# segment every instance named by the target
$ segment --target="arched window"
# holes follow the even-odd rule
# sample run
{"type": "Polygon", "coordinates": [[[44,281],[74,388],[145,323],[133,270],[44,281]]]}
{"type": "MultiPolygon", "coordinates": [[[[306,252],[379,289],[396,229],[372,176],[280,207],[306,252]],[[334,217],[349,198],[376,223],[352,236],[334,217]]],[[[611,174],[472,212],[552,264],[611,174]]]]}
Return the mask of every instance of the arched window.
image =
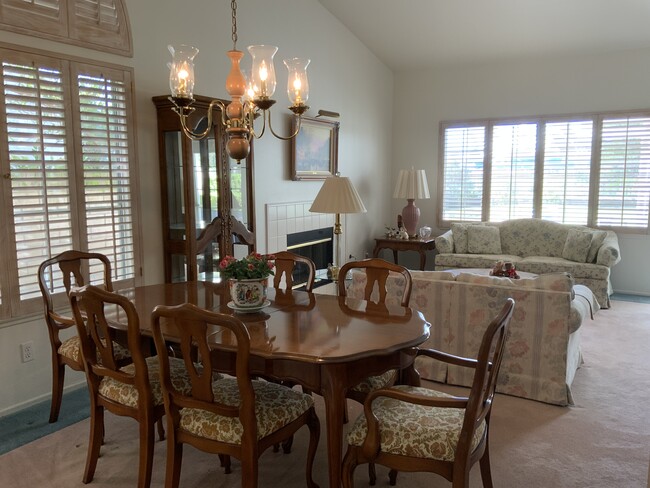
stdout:
{"type": "Polygon", "coordinates": [[[132,41],[126,9],[122,0],[0,0],[0,29],[72,44],[121,55],[132,57],[132,41]]]}

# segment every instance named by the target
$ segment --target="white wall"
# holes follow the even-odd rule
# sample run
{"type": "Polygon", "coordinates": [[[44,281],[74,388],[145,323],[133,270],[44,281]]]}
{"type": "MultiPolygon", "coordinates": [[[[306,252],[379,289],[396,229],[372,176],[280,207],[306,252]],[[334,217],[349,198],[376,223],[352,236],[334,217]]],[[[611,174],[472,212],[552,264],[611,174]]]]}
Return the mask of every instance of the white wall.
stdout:
{"type": "MultiPolygon", "coordinates": [[[[281,47],[275,59],[278,84],[273,119],[277,130],[288,130],[286,88],[286,70],[281,62],[284,57],[308,57],[312,60],[309,68],[312,115],[320,108],[340,112],[339,169],[343,175],[350,177],[368,209],[368,214],[347,216],[342,243],[342,255],[362,256],[371,249],[372,236],[381,231],[390,203],[385,197],[390,187],[393,74],[315,0],[248,0],[238,5],[238,49],[243,50],[250,44],[273,44],[281,47]]],[[[167,44],[193,44],[201,50],[196,60],[196,93],[209,96],[228,98],[223,84],[230,67],[224,51],[232,49],[230,3],[211,0],[126,0],[133,36],[134,58],[128,59],[8,33],[0,32],[0,41],[67,53],[135,67],[135,94],[142,232],[145,237],[143,253],[144,283],[157,283],[163,280],[158,155],[155,112],[151,97],[168,93],[167,44]]],[[[47,333],[42,320],[40,316],[28,320],[0,324],[0,416],[36,400],[49,397],[51,380],[47,333]],[[20,362],[19,344],[28,340],[34,341],[36,360],[24,364],[20,362]]],[[[267,135],[255,143],[255,187],[257,242],[259,251],[266,251],[264,204],[313,200],[322,182],[293,182],[289,178],[290,145],[267,135]]],[[[84,384],[83,375],[68,373],[67,386],[84,384]]]]}
{"type": "MultiPolygon", "coordinates": [[[[438,148],[439,123],[444,120],[552,114],[564,114],[650,108],[650,50],[602,54],[586,57],[572,57],[458,66],[395,74],[395,120],[410,122],[394,124],[392,181],[400,169],[412,166],[426,169],[432,194],[431,200],[416,202],[422,213],[420,222],[436,228],[437,222],[438,148]],[[419,103],[397,103],[406,97],[419,103]]],[[[622,259],[612,270],[612,280],[615,291],[650,295],[650,262],[647,258],[650,242],[648,235],[619,235],[622,259]]],[[[406,202],[393,201],[392,215],[399,213],[406,202]]],[[[428,261],[427,268],[433,265],[428,261]]]]}

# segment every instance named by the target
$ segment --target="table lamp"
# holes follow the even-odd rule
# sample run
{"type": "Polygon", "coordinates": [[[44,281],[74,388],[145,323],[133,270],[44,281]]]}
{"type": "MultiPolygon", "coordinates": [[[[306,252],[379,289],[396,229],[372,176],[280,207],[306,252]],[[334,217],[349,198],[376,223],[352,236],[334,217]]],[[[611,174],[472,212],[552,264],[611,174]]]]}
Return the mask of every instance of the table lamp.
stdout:
{"type": "Polygon", "coordinates": [[[420,214],[420,210],[414,204],[414,199],[426,199],[430,198],[427,179],[425,170],[416,170],[412,168],[409,170],[400,170],[397,183],[393,196],[395,198],[406,198],[408,203],[402,210],[402,216],[404,227],[410,238],[417,238],[417,230],[420,214]]]}
{"type": "Polygon", "coordinates": [[[342,232],[340,220],[340,214],[359,213],[364,213],[367,211],[358,193],[352,184],[348,177],[343,177],[338,173],[333,177],[327,178],[318,193],[310,209],[310,212],[335,214],[335,222],[334,231],[336,242],[335,262],[331,270],[331,279],[336,280],[341,263],[340,254],[340,236],[342,232]]]}

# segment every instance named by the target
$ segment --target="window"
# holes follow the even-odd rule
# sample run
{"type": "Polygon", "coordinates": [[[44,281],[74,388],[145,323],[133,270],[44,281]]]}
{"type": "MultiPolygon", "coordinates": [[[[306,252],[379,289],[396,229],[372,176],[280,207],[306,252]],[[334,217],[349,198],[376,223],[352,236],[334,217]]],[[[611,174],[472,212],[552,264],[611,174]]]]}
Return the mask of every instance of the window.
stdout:
{"type": "Polygon", "coordinates": [[[0,29],[71,44],[106,52],[132,57],[132,42],[125,2],[121,0],[0,0],[0,29]]]}
{"type": "MultiPolygon", "coordinates": [[[[0,162],[3,177],[0,194],[6,204],[1,211],[0,246],[2,266],[0,317],[14,317],[40,309],[41,299],[37,276],[38,265],[45,259],[71,248],[106,254],[111,261],[115,285],[132,285],[136,270],[133,203],[131,114],[131,72],[0,48],[2,90],[0,100],[7,131],[0,141],[0,147],[9,160],[0,162]]],[[[56,291],[63,289],[60,279],[55,277],[56,291]]]]}
{"type": "Polygon", "coordinates": [[[514,218],[537,217],[564,223],[633,231],[647,231],[649,224],[650,186],[650,112],[635,112],[529,119],[519,121],[499,120],[441,123],[442,157],[441,177],[443,184],[440,224],[444,228],[454,221],[500,221],[514,218]]]}

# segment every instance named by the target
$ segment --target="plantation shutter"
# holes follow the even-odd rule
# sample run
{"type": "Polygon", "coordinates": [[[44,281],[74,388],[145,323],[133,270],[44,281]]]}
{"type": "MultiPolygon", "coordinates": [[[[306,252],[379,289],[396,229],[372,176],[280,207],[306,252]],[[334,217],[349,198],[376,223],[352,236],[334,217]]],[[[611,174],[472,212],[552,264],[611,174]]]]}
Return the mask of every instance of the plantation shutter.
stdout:
{"type": "Polygon", "coordinates": [[[483,183],[485,152],[486,129],[483,125],[473,127],[445,127],[444,132],[444,149],[443,194],[442,215],[444,221],[480,221],[482,217],[483,183]]]}
{"type": "Polygon", "coordinates": [[[11,197],[14,234],[14,249],[17,264],[18,300],[22,302],[40,296],[37,280],[37,270],[40,263],[51,256],[73,247],[73,221],[71,199],[75,189],[70,187],[70,158],[69,137],[71,132],[67,120],[64,86],[65,86],[63,63],[55,60],[33,57],[30,63],[2,50],[2,80],[7,136],[7,145],[11,186],[11,197]]]}
{"type": "Polygon", "coordinates": [[[602,124],[602,140],[600,156],[600,178],[598,194],[598,204],[597,225],[602,226],[644,228],[648,227],[650,196],[650,118],[646,116],[614,117],[604,117],[602,124]]]}
{"type": "Polygon", "coordinates": [[[134,147],[129,131],[130,119],[128,107],[132,106],[130,95],[130,78],[126,72],[105,70],[101,72],[88,66],[78,67],[76,75],[78,110],[74,111],[75,117],[79,117],[80,141],[80,156],[84,193],[86,234],[88,239],[88,251],[105,254],[111,261],[114,281],[130,280],[135,276],[134,226],[132,191],[132,171],[130,147],[134,147]]]}
{"type": "Polygon", "coordinates": [[[582,121],[550,122],[545,124],[541,218],[567,224],[588,225],[591,160],[592,154],[593,120],[583,120],[582,121]]]}
{"type": "Polygon", "coordinates": [[[92,42],[98,49],[130,55],[132,54],[131,38],[125,10],[121,0],[73,0],[74,6],[70,6],[70,38],[85,42],[92,42]]]}
{"type": "Polygon", "coordinates": [[[30,31],[46,33],[58,36],[67,36],[67,5],[65,0],[0,0],[0,23],[4,24],[8,27],[14,27],[30,31]]]}
{"type": "Polygon", "coordinates": [[[493,128],[490,191],[490,204],[489,221],[500,221],[516,218],[533,217],[535,164],[537,132],[537,123],[524,123],[511,125],[497,125],[493,128]]]}
{"type": "Polygon", "coordinates": [[[86,48],[132,57],[132,41],[126,8],[123,0],[0,0],[0,28],[33,36],[82,46],[86,48]]]}

